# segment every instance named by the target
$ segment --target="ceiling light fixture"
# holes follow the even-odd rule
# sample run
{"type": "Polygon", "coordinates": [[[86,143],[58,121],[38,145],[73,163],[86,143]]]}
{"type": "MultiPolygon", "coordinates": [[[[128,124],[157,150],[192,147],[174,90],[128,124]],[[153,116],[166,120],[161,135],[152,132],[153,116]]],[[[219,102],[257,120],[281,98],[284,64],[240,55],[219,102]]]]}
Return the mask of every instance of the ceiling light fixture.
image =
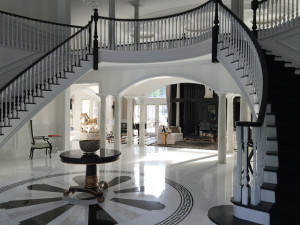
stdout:
{"type": "Polygon", "coordinates": [[[93,9],[97,9],[103,4],[104,0],[82,0],[87,6],[93,9]]]}

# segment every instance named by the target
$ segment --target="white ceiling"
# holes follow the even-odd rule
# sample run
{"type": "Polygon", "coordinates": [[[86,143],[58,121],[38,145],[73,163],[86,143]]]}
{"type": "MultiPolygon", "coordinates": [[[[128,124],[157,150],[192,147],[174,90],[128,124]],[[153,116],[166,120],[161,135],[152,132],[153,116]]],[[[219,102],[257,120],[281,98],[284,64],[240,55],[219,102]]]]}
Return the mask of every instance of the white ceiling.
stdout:
{"type": "MultiPolygon", "coordinates": [[[[140,8],[140,18],[147,18],[163,16],[170,15],[185,11],[197,7],[208,1],[206,0],[146,0],[142,0],[142,5],[140,8]]],[[[92,13],[92,9],[88,7],[84,4],[82,0],[71,0],[71,18],[72,24],[77,25],[86,25],[92,13]]],[[[115,18],[125,18],[130,19],[134,18],[134,10],[133,6],[128,2],[131,0],[116,0],[116,11],[115,18]]],[[[103,4],[98,11],[100,16],[108,17],[108,10],[109,0],[104,0],[103,4]]],[[[245,4],[245,9],[249,9],[250,7],[251,0],[244,0],[245,4]]],[[[229,7],[231,6],[231,0],[223,0],[223,3],[229,7]]],[[[234,0],[239,1],[241,0],[234,0]]]]}

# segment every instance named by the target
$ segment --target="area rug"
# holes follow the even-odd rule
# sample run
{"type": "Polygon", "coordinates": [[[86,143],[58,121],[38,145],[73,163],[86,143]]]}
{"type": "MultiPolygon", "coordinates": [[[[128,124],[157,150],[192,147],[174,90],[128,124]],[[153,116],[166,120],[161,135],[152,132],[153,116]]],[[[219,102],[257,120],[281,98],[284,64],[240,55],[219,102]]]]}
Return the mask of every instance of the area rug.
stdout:
{"type": "Polygon", "coordinates": [[[200,141],[194,140],[196,141],[187,141],[186,143],[183,141],[177,142],[174,144],[162,145],[157,143],[157,142],[147,145],[150,146],[161,146],[175,148],[183,148],[198,149],[215,150],[219,149],[218,148],[218,144],[217,142],[205,141],[200,141]]]}

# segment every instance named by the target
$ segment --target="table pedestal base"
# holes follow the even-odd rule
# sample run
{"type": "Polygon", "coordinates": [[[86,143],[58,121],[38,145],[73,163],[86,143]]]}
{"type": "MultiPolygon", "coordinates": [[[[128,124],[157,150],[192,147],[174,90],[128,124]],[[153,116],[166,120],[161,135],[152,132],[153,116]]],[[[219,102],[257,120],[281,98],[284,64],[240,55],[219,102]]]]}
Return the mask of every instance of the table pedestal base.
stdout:
{"type": "Polygon", "coordinates": [[[85,186],[86,187],[74,186],[69,187],[69,190],[64,192],[63,194],[64,196],[68,196],[71,192],[73,194],[76,192],[81,192],[90,194],[94,195],[99,203],[100,203],[104,202],[105,198],[103,196],[103,190],[109,188],[109,184],[107,182],[103,181],[102,181],[98,183],[98,176],[96,171],[97,169],[96,165],[87,165],[86,167],[85,186]]]}

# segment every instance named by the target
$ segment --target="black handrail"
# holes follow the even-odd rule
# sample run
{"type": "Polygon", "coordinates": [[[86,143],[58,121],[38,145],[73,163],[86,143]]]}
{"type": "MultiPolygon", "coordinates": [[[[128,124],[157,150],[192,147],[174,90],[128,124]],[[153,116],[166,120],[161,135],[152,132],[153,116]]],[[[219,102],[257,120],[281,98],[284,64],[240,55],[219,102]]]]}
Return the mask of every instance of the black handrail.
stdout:
{"type": "Polygon", "coordinates": [[[89,23],[84,27],[83,27],[78,31],[61,43],[50,51],[46,53],[41,57],[36,60],[36,61],[31,64],[17,75],[11,80],[3,87],[0,89],[0,93],[6,89],[11,84],[24,74],[27,71],[42,60],[59,48],[70,40],[85,29],[86,29],[91,25],[91,21],[89,21],[89,23]]]}
{"type": "Polygon", "coordinates": [[[139,22],[150,21],[157,20],[166,19],[179,16],[182,15],[187,14],[191,12],[199,9],[204,7],[214,0],[208,0],[207,2],[202,5],[199,6],[189,10],[175,14],[173,14],[166,16],[150,18],[138,19],[127,19],[115,18],[111,18],[100,16],[97,17],[100,19],[104,19],[114,21],[120,21],[135,22],[139,22]]]}
{"type": "Polygon", "coordinates": [[[3,11],[0,10],[0,13],[5,14],[11,16],[20,18],[34,21],[44,23],[56,25],[69,27],[76,28],[84,28],[81,26],[73,25],[60,23],[48,21],[37,19],[29,17],[19,15],[3,11]]]}
{"type": "Polygon", "coordinates": [[[258,55],[262,67],[263,83],[262,98],[258,117],[257,122],[263,122],[264,120],[265,115],[266,111],[268,96],[268,73],[266,61],[264,55],[258,42],[254,35],[241,19],[234,14],[229,8],[222,3],[222,1],[219,1],[219,4],[236,20],[242,27],[249,36],[254,45],[258,55]]]}

